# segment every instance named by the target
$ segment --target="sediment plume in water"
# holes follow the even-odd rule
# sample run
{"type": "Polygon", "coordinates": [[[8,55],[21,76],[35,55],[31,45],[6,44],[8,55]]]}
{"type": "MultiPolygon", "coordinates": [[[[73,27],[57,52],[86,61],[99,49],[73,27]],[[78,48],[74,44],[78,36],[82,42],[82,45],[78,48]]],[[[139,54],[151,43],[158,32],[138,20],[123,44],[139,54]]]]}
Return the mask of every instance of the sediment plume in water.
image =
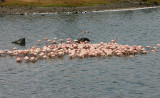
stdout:
{"type": "Polygon", "coordinates": [[[101,42],[96,44],[92,43],[89,43],[86,41],[78,43],[78,40],[71,41],[73,40],[70,38],[66,39],[66,42],[62,39],[53,38],[55,39],[52,41],[47,38],[44,38],[44,40],[38,40],[38,45],[24,50],[18,50],[17,48],[13,48],[13,50],[7,50],[9,49],[4,50],[0,50],[0,55],[1,57],[5,57],[7,55],[16,57],[16,61],[20,63],[21,62],[35,62],[42,59],[55,59],[58,57],[62,57],[66,55],[68,55],[69,58],[78,58],[82,59],[92,57],[108,57],[115,56],[122,57],[126,56],[133,57],[139,54],[146,54],[150,52],[158,52],[158,47],[160,47],[160,43],[159,45],[158,43],[156,47],[146,46],[146,48],[145,48],[141,45],[136,46],[136,45],[131,46],[129,45],[123,45],[116,43],[116,40],[112,40],[108,43],[101,42]]]}

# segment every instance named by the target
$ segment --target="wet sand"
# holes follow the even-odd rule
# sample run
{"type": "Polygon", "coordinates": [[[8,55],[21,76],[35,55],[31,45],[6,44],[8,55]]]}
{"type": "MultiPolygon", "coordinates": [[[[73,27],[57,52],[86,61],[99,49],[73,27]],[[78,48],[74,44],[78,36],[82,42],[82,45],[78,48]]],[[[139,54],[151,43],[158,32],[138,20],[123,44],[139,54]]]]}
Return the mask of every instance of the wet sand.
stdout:
{"type": "Polygon", "coordinates": [[[156,4],[150,4],[135,2],[118,2],[120,3],[116,3],[104,5],[91,6],[81,7],[6,7],[0,6],[0,14],[16,14],[20,15],[35,14],[42,14],[44,13],[46,14],[53,13],[51,14],[56,13],[62,13],[71,14],[82,13],[95,11],[108,10],[122,9],[131,8],[140,8],[147,7],[160,6],[156,4]]]}

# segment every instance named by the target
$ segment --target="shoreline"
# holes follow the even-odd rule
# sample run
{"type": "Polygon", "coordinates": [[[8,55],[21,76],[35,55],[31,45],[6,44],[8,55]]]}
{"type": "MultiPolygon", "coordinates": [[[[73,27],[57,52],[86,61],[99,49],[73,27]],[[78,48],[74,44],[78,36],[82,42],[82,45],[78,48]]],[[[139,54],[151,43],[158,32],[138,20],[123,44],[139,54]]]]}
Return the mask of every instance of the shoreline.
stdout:
{"type": "Polygon", "coordinates": [[[106,11],[110,11],[117,10],[122,9],[120,10],[127,9],[131,9],[153,7],[159,7],[160,5],[150,4],[135,2],[117,2],[119,3],[115,3],[104,5],[91,6],[79,7],[28,7],[30,6],[22,7],[15,7],[9,6],[11,7],[6,7],[0,6],[0,14],[17,15],[21,15],[38,14],[72,14],[85,13],[89,12],[106,11]]]}

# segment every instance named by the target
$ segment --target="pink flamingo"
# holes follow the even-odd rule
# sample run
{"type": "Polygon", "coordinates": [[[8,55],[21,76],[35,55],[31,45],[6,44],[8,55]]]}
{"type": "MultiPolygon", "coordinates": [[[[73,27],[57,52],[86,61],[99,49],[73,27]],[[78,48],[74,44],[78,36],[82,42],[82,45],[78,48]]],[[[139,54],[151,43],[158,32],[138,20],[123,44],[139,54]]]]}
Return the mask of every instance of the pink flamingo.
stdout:
{"type": "Polygon", "coordinates": [[[115,43],[117,41],[117,37],[116,39],[110,41],[111,43],[115,43]]]}
{"type": "Polygon", "coordinates": [[[16,60],[16,61],[20,63],[21,62],[23,61],[21,57],[17,57],[16,60]]]}

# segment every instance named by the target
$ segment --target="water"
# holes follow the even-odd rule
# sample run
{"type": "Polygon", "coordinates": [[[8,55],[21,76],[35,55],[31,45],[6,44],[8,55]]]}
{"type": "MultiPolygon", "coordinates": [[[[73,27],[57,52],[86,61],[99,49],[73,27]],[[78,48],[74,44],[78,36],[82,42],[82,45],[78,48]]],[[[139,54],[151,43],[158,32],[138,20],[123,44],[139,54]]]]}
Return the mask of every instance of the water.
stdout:
{"type": "MultiPolygon", "coordinates": [[[[125,57],[97,58],[75,59],[70,60],[66,57],[58,59],[40,60],[35,63],[15,63],[15,57],[0,57],[0,98],[160,98],[160,52],[157,53],[150,53],[146,55],[136,55],[138,56],[133,58],[125,57]]],[[[16,46],[19,49],[25,49],[37,44],[36,40],[46,37],[52,40],[54,37],[67,39],[66,38],[70,37],[74,39],[84,36],[81,33],[82,30],[86,30],[92,32],[85,35],[87,37],[91,40],[91,43],[108,42],[113,39],[117,37],[118,39],[117,43],[122,44],[137,45],[148,46],[146,45],[156,46],[157,43],[160,43],[160,8],[154,8],[150,9],[116,11],[100,12],[80,14],[66,15],[62,14],[52,15],[29,15],[25,16],[13,15],[0,15],[0,50],[11,49],[16,46]],[[11,42],[24,37],[26,38],[26,46],[18,46],[11,43],[11,42]]]]}

